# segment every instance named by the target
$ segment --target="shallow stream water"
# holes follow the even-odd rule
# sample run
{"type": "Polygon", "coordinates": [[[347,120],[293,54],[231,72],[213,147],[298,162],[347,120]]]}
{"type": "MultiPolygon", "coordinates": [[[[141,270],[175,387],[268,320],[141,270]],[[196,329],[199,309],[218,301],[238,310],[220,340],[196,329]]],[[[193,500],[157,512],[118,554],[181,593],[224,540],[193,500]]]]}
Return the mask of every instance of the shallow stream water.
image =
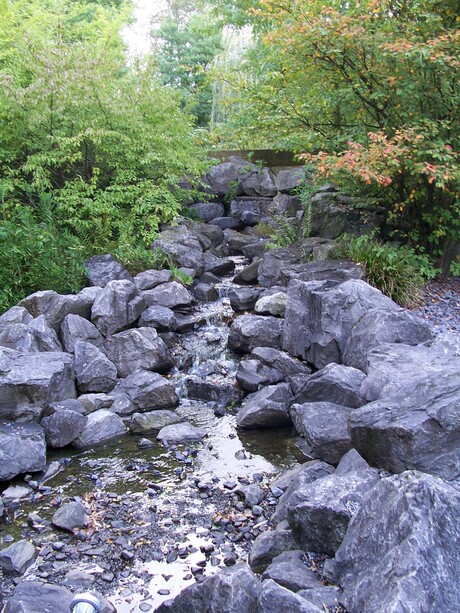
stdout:
{"type": "Polygon", "coordinates": [[[187,585],[236,561],[246,560],[251,542],[266,525],[275,502],[270,496],[262,503],[260,516],[254,516],[250,508],[246,508],[231,491],[236,484],[257,484],[269,494],[269,484],[277,475],[295,464],[300,455],[291,428],[257,431],[237,431],[235,417],[238,405],[226,409],[222,417],[216,416],[216,404],[187,399],[186,380],[192,376],[223,383],[234,382],[238,359],[226,350],[229,323],[234,314],[226,297],[229,284],[227,280],[221,287],[219,300],[199,307],[195,312],[208,322],[183,336],[173,352],[177,366],[170,376],[181,400],[177,412],[185,420],[206,430],[207,436],[202,443],[165,447],[148,435],[154,446],[146,449],[138,447],[140,436],[126,435],[88,450],[67,449],[48,455],[58,473],[40,484],[26,499],[9,506],[7,523],[0,524],[0,549],[20,538],[32,540],[40,552],[38,560],[22,577],[67,585],[73,592],[91,590],[104,594],[120,613],[152,611],[164,600],[172,597],[187,585]],[[89,510],[89,528],[74,535],[65,534],[48,525],[59,504],[73,497],[81,497],[89,510]],[[39,517],[33,528],[29,515],[32,511],[39,517]],[[74,576],[83,573],[80,584],[74,576]]]}

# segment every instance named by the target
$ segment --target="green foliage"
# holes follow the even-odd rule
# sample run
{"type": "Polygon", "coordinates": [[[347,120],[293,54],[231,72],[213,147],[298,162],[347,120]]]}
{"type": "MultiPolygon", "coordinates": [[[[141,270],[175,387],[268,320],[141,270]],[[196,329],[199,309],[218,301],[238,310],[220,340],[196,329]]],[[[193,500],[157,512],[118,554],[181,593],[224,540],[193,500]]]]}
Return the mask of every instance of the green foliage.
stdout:
{"type": "Polygon", "coordinates": [[[179,14],[175,11],[164,19],[155,34],[157,42],[157,50],[158,66],[163,83],[170,85],[181,94],[185,106],[195,117],[198,125],[205,126],[209,123],[212,103],[212,88],[207,76],[207,67],[220,49],[220,34],[221,24],[214,18],[205,6],[199,10],[191,10],[187,15],[179,14]]]}
{"type": "Polygon", "coordinates": [[[193,282],[193,277],[187,274],[179,268],[173,265],[170,265],[170,270],[173,280],[185,286],[190,286],[193,282]]]}
{"type": "Polygon", "coordinates": [[[460,241],[460,172],[459,168],[460,126],[458,111],[460,107],[459,51],[460,35],[457,0],[408,0],[404,2],[373,0],[354,2],[315,0],[288,1],[264,0],[251,15],[259,35],[258,44],[235,69],[223,70],[221,77],[227,86],[227,122],[219,135],[234,144],[235,135],[242,133],[251,146],[285,148],[309,153],[303,157],[317,166],[318,173],[340,182],[352,180],[363,193],[376,193],[384,199],[401,238],[423,248],[447,270],[460,241]],[[229,102],[230,85],[233,90],[233,100],[229,102]]]}
{"type": "Polygon", "coordinates": [[[333,258],[347,259],[362,265],[367,282],[381,291],[403,307],[413,306],[417,303],[418,289],[425,279],[433,278],[439,271],[432,264],[426,255],[417,255],[412,249],[386,244],[376,239],[371,235],[364,235],[357,237],[345,235],[340,240],[338,248],[329,255],[333,258]]]}
{"type": "Polygon", "coordinates": [[[8,207],[3,216],[0,227],[0,312],[4,311],[29,294],[42,289],[54,290],[59,293],[76,293],[84,286],[85,272],[83,265],[83,249],[79,241],[67,231],[63,231],[57,224],[51,199],[45,194],[40,194],[35,202],[27,206],[17,204],[8,207]]]}

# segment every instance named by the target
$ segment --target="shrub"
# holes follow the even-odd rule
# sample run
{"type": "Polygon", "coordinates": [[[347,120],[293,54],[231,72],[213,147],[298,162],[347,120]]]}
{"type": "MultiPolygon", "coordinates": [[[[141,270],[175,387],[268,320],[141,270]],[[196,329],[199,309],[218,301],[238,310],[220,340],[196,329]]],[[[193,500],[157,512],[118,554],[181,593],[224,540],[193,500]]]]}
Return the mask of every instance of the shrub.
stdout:
{"type": "Polygon", "coordinates": [[[425,278],[433,278],[438,271],[433,267],[427,257],[418,255],[410,248],[396,246],[379,241],[372,235],[364,235],[357,237],[343,235],[336,250],[331,253],[331,257],[335,258],[348,259],[363,266],[366,281],[404,307],[414,306],[417,302],[418,291],[425,278]]]}

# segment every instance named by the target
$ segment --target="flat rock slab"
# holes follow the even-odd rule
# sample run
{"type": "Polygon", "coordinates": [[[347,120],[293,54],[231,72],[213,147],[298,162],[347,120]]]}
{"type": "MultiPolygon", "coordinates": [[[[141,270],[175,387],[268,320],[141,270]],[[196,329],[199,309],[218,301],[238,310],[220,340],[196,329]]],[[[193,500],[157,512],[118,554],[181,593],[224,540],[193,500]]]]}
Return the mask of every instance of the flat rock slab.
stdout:
{"type": "Polygon", "coordinates": [[[157,436],[157,439],[165,443],[196,442],[201,441],[206,436],[206,432],[203,428],[198,428],[187,422],[169,425],[161,429],[157,436]]]}
{"type": "Polygon", "coordinates": [[[327,575],[344,587],[344,596],[340,600],[351,613],[373,613],[377,611],[460,611],[460,586],[458,580],[458,570],[460,566],[460,551],[458,547],[460,536],[460,520],[458,512],[460,505],[460,491],[438,478],[414,471],[409,471],[399,475],[383,479],[363,500],[332,563],[328,563],[327,575]]]}
{"type": "Polygon", "coordinates": [[[7,573],[15,573],[22,574],[26,571],[28,567],[32,565],[35,560],[37,553],[35,546],[27,540],[21,540],[0,551],[0,567],[7,573]]]}
{"type": "Polygon", "coordinates": [[[79,501],[72,501],[61,505],[59,509],[55,512],[52,518],[52,523],[54,526],[70,532],[77,528],[85,527],[87,523],[87,516],[85,506],[79,501]]]}
{"type": "Polygon", "coordinates": [[[24,421],[32,421],[39,418],[47,405],[56,401],[76,397],[75,378],[73,367],[73,356],[62,352],[47,352],[45,360],[42,353],[21,353],[8,349],[0,349],[0,419],[20,419],[24,421]]]}
{"type": "Polygon", "coordinates": [[[44,470],[46,465],[46,449],[45,432],[43,428],[37,424],[23,423],[0,421],[0,481],[4,481],[9,480],[22,473],[37,472],[44,470]]]}
{"type": "Polygon", "coordinates": [[[61,613],[64,611],[70,611],[70,605],[73,595],[68,589],[55,585],[32,581],[25,581],[18,584],[13,595],[8,600],[5,606],[3,613],[35,613],[39,612],[54,613],[61,613]]]}

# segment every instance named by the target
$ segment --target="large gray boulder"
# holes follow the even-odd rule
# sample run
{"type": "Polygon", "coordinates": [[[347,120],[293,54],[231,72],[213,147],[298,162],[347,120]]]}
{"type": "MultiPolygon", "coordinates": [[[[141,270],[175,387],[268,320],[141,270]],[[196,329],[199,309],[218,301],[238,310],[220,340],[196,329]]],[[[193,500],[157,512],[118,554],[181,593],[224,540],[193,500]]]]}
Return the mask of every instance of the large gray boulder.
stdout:
{"type": "Polygon", "coordinates": [[[279,192],[285,192],[289,193],[297,188],[308,179],[308,172],[305,167],[294,167],[292,168],[282,169],[275,175],[275,184],[279,192]]]}
{"type": "Polygon", "coordinates": [[[259,196],[274,196],[277,191],[271,171],[267,168],[262,168],[242,158],[235,156],[231,156],[227,161],[212,167],[206,175],[204,180],[207,187],[211,193],[221,197],[233,193],[236,195],[259,196]]]}
{"type": "Polygon", "coordinates": [[[182,285],[174,280],[169,282],[158,285],[153,288],[142,293],[145,303],[149,306],[157,305],[171,309],[176,309],[182,307],[189,307],[194,301],[193,295],[182,285]]]}
{"type": "Polygon", "coordinates": [[[3,613],[35,613],[39,612],[54,613],[60,613],[70,610],[70,605],[73,595],[68,589],[57,585],[44,583],[36,581],[23,581],[17,585],[13,594],[7,601],[4,608],[3,613]]]}
{"type": "Polygon", "coordinates": [[[254,572],[262,573],[272,561],[275,558],[283,552],[297,549],[298,545],[293,535],[291,530],[266,530],[258,535],[254,542],[249,555],[249,563],[254,572]]]}
{"type": "Polygon", "coordinates": [[[329,402],[353,408],[361,406],[366,402],[361,393],[361,387],[366,377],[360,370],[347,366],[341,364],[331,363],[308,377],[298,390],[294,398],[294,402],[298,403],[311,402],[329,402]]]}
{"type": "Polygon", "coordinates": [[[83,431],[87,421],[86,416],[75,411],[69,410],[60,410],[43,418],[40,423],[45,432],[46,442],[48,446],[55,448],[61,448],[73,442],[76,438],[80,436],[83,431]]]}
{"type": "Polygon", "coordinates": [[[330,464],[317,460],[313,460],[303,464],[297,469],[286,487],[282,487],[278,480],[273,484],[285,490],[283,494],[279,499],[277,507],[272,517],[273,523],[278,523],[286,519],[286,514],[289,507],[294,506],[298,501],[303,499],[301,496],[299,499],[299,493],[305,489],[305,495],[308,496],[309,488],[310,484],[317,480],[333,473],[335,469],[330,464]]]}
{"type": "Polygon", "coordinates": [[[178,423],[182,420],[177,413],[173,411],[161,409],[145,413],[134,413],[131,418],[128,425],[130,431],[134,434],[141,434],[145,435],[158,432],[163,428],[169,425],[178,423]]]}
{"type": "Polygon", "coordinates": [[[280,271],[280,278],[281,284],[287,286],[293,278],[303,281],[330,281],[338,284],[353,279],[362,279],[364,275],[362,266],[353,262],[345,260],[340,260],[326,259],[324,260],[318,260],[310,261],[288,267],[280,271]]]}
{"type": "Polygon", "coordinates": [[[337,464],[344,454],[352,448],[351,439],[348,429],[348,421],[352,408],[328,402],[310,402],[302,404],[293,404],[290,409],[290,416],[298,433],[304,438],[308,444],[310,456],[332,464],[337,464]]]}
{"type": "Polygon", "coordinates": [[[174,443],[193,442],[200,442],[206,435],[206,431],[187,422],[180,423],[176,423],[165,426],[160,430],[156,438],[166,444],[174,443]]]}
{"type": "Polygon", "coordinates": [[[238,428],[249,428],[258,427],[273,428],[292,424],[287,410],[292,399],[292,393],[289,384],[285,383],[279,383],[281,384],[268,386],[248,396],[238,412],[236,419],[238,428]]]}
{"type": "Polygon", "coordinates": [[[235,268],[235,262],[228,258],[220,257],[216,256],[208,252],[204,254],[205,272],[212,273],[216,275],[222,276],[232,274],[235,268]]]}
{"type": "Polygon", "coordinates": [[[166,601],[156,609],[156,613],[258,613],[257,598],[261,590],[260,583],[247,564],[239,564],[206,578],[200,582],[187,587],[173,600],[166,601]]]}
{"type": "Polygon", "coordinates": [[[73,445],[78,448],[88,447],[126,433],[126,428],[121,418],[111,411],[104,409],[99,409],[87,416],[87,420],[83,431],[78,438],[73,441],[73,445]]]}
{"type": "Polygon", "coordinates": [[[125,280],[117,280],[108,282],[94,302],[91,312],[91,319],[103,336],[107,337],[126,328],[132,324],[138,319],[145,308],[145,304],[137,288],[132,281],[125,280]]]}
{"type": "Polygon", "coordinates": [[[274,558],[271,563],[262,574],[262,579],[272,579],[278,584],[294,592],[310,587],[319,586],[319,581],[318,576],[310,569],[306,565],[305,553],[300,550],[284,551],[274,558]]]}
{"type": "Polygon", "coordinates": [[[350,613],[373,613],[377,611],[446,612],[460,610],[460,586],[458,582],[460,523],[458,511],[460,504],[460,494],[458,489],[433,476],[413,471],[383,479],[363,500],[360,508],[353,519],[332,563],[328,564],[328,575],[344,588],[342,601],[350,613]]]}
{"type": "Polygon", "coordinates": [[[261,291],[259,288],[249,287],[231,287],[228,293],[231,307],[235,311],[245,311],[253,309],[260,295],[261,291]]]}
{"type": "Polygon", "coordinates": [[[67,353],[59,352],[46,352],[46,360],[41,353],[21,353],[3,347],[0,351],[0,419],[20,419],[24,421],[31,421],[39,419],[47,405],[55,401],[76,397],[73,364],[73,357],[67,353]]]}
{"type": "Polygon", "coordinates": [[[240,353],[248,353],[257,347],[269,347],[280,348],[282,336],[283,322],[278,318],[270,316],[242,315],[235,319],[230,328],[228,339],[228,347],[233,350],[240,353]]]}
{"type": "Polygon", "coordinates": [[[211,243],[211,247],[221,247],[224,239],[223,230],[217,226],[211,223],[205,223],[185,218],[183,220],[183,224],[187,226],[191,231],[195,233],[198,239],[201,240],[201,244],[203,244],[203,238],[207,239],[211,243]]]}
{"type": "Polygon", "coordinates": [[[154,328],[144,328],[135,329],[129,330],[115,334],[107,339],[105,343],[105,348],[107,354],[117,367],[119,377],[125,377],[138,370],[151,370],[162,373],[169,371],[173,365],[173,361],[170,353],[165,344],[154,328]]]}
{"type": "Polygon", "coordinates": [[[429,324],[416,315],[405,309],[394,310],[378,309],[370,309],[352,328],[343,352],[343,363],[367,372],[368,366],[367,356],[371,349],[385,343],[399,343],[407,345],[417,345],[433,339],[433,333],[429,324]]]}
{"type": "Polygon", "coordinates": [[[136,412],[149,411],[163,409],[169,409],[177,406],[179,401],[173,384],[158,373],[144,370],[140,370],[134,372],[119,382],[112,394],[115,398],[111,408],[112,411],[122,416],[126,416],[136,412]]]}
{"type": "Polygon", "coordinates": [[[262,387],[278,383],[284,380],[284,375],[279,371],[265,365],[260,361],[256,359],[246,359],[239,363],[236,375],[236,379],[241,388],[249,392],[255,392],[262,387]]]}
{"type": "Polygon", "coordinates": [[[132,281],[133,279],[129,272],[110,254],[103,254],[94,256],[86,260],[84,264],[86,269],[87,275],[90,285],[104,287],[111,281],[118,280],[127,280],[132,281]]]}
{"type": "Polygon", "coordinates": [[[94,293],[82,291],[75,295],[62,295],[50,290],[46,290],[33,293],[19,302],[19,306],[25,307],[31,315],[35,318],[43,315],[48,323],[55,331],[59,331],[60,325],[67,314],[76,314],[86,318],[90,318],[91,308],[95,298],[94,293]]]}
{"type": "Polygon", "coordinates": [[[19,323],[7,325],[0,330],[0,345],[12,349],[25,353],[50,351],[55,352],[62,351],[62,347],[54,329],[49,326],[44,316],[42,315],[25,324],[19,323]]]}
{"type": "Polygon", "coordinates": [[[79,393],[85,393],[92,392],[96,393],[100,392],[105,393],[111,391],[115,385],[117,377],[117,367],[106,356],[103,352],[94,345],[88,342],[78,341],[75,344],[75,371],[79,393]]]}
{"type": "Polygon", "coordinates": [[[152,289],[157,286],[161,284],[170,282],[172,280],[172,276],[171,272],[167,269],[158,270],[150,269],[145,271],[141,272],[134,277],[134,282],[138,289],[141,291],[152,289]]]}
{"type": "Polygon", "coordinates": [[[25,307],[19,306],[13,306],[8,310],[3,313],[0,317],[0,330],[9,325],[18,324],[27,324],[31,322],[33,318],[29,311],[25,307]]]}
{"type": "Polygon", "coordinates": [[[75,529],[85,527],[88,521],[87,516],[86,509],[82,502],[78,500],[74,500],[61,505],[53,515],[52,520],[52,524],[56,527],[71,532],[75,529]]]}
{"type": "Polygon", "coordinates": [[[204,271],[204,263],[203,248],[201,243],[197,234],[191,230],[184,224],[173,227],[168,227],[158,234],[156,240],[152,243],[152,248],[159,248],[164,252],[170,256],[173,261],[177,266],[195,270],[195,276],[200,276],[204,271]]]}
{"type": "Polygon", "coordinates": [[[282,285],[282,271],[286,271],[292,265],[303,263],[305,260],[305,255],[303,251],[297,247],[294,246],[286,248],[282,248],[266,251],[258,269],[258,277],[260,285],[264,287],[270,287],[274,285],[282,285]]]}
{"type": "Polygon", "coordinates": [[[251,351],[250,357],[258,360],[263,364],[280,372],[286,377],[290,377],[296,375],[308,375],[312,372],[308,366],[297,359],[292,357],[288,353],[278,349],[270,347],[257,347],[251,351]]]}
{"type": "Polygon", "coordinates": [[[301,596],[282,586],[270,579],[262,583],[262,590],[259,596],[257,604],[257,613],[280,613],[280,611],[302,613],[321,613],[321,610],[312,603],[305,599],[301,596]]]}
{"type": "Polygon", "coordinates": [[[287,519],[304,550],[333,555],[340,545],[344,537],[351,519],[358,509],[364,496],[374,487],[379,480],[379,472],[375,469],[365,469],[346,473],[342,475],[332,474],[319,479],[297,491],[292,495],[288,505],[287,514],[287,519]]]}
{"type": "Polygon", "coordinates": [[[207,222],[212,220],[217,217],[222,217],[225,211],[223,203],[218,202],[201,202],[190,205],[189,208],[201,221],[207,222]]]}
{"type": "Polygon", "coordinates": [[[460,423],[457,410],[460,399],[460,357],[446,355],[443,350],[423,346],[383,345],[370,352],[368,377],[363,385],[363,391],[369,400],[378,399],[351,413],[349,425],[352,444],[370,464],[394,472],[401,472],[407,469],[415,469],[442,477],[448,480],[460,477],[460,423]]]}
{"type": "Polygon", "coordinates": [[[284,317],[287,303],[287,294],[284,292],[275,292],[275,293],[263,296],[258,299],[255,305],[254,309],[257,314],[266,315],[271,315],[280,317],[284,317]]]}
{"type": "Polygon", "coordinates": [[[9,480],[22,473],[37,472],[44,470],[46,463],[46,448],[45,433],[42,427],[37,424],[8,422],[4,421],[0,421],[0,481],[4,481],[9,480]]]}
{"type": "Polygon", "coordinates": [[[26,540],[20,540],[0,551],[0,566],[5,573],[15,573],[22,574],[26,571],[28,567],[32,565],[37,555],[37,550],[33,544],[26,540]]]}
{"type": "Polygon", "coordinates": [[[154,305],[147,308],[142,314],[139,320],[139,327],[152,327],[161,332],[174,330],[176,325],[176,318],[172,309],[158,305],[154,305]]]}
{"type": "Polygon", "coordinates": [[[78,315],[68,314],[64,319],[61,325],[61,336],[65,351],[73,353],[75,349],[75,345],[77,341],[83,341],[91,343],[97,347],[102,348],[103,344],[103,338],[96,326],[86,319],[78,315]]]}
{"type": "Polygon", "coordinates": [[[332,362],[341,363],[344,349],[352,328],[368,310],[375,308],[383,308],[389,310],[396,310],[401,308],[389,298],[363,281],[354,279],[339,284],[328,281],[318,281],[306,282],[295,279],[289,284],[283,339],[283,348],[292,355],[305,359],[317,368],[322,368],[332,362]]]}

